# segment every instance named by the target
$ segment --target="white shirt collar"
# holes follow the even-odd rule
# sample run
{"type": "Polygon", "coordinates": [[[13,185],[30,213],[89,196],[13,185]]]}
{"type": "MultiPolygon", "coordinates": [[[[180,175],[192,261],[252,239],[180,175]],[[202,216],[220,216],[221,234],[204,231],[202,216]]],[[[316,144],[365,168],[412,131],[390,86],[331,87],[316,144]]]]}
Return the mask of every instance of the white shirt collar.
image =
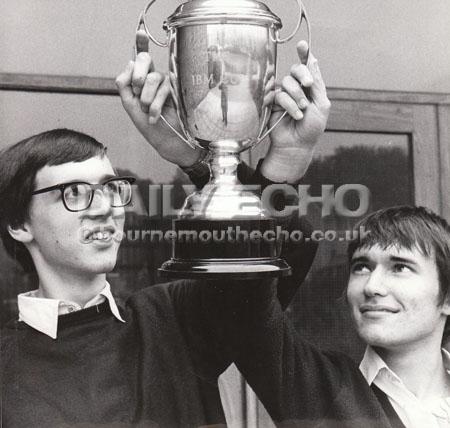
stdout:
{"type": "MultiPolygon", "coordinates": [[[[377,376],[380,371],[384,369],[397,379],[398,377],[387,365],[371,346],[367,346],[364,356],[360,364],[359,368],[364,377],[370,386],[377,376]]],[[[442,348],[442,352],[444,367],[450,375],[450,353],[446,349],[442,348]]]]}
{"type": "Polygon", "coordinates": [[[112,313],[120,322],[125,322],[121,316],[114,298],[111,292],[110,286],[107,281],[104,288],[99,294],[89,301],[82,307],[76,303],[68,301],[64,301],[59,299],[41,298],[36,296],[38,290],[34,290],[26,293],[19,294],[18,298],[19,320],[24,322],[33,328],[55,339],[57,338],[58,316],[64,314],[94,306],[101,303],[107,298],[112,313]]]}
{"type": "MultiPolygon", "coordinates": [[[[391,404],[405,426],[409,428],[438,428],[442,426],[449,426],[450,420],[450,397],[437,397],[426,400],[420,400],[407,388],[399,377],[391,370],[377,353],[369,345],[366,350],[364,357],[360,365],[360,370],[370,386],[373,383],[386,394],[391,404]]],[[[444,366],[450,376],[450,353],[442,348],[442,355],[444,366]]]]}
{"type": "MultiPolygon", "coordinates": [[[[360,364],[359,368],[364,377],[370,386],[371,385],[380,371],[384,369],[390,371],[389,367],[386,364],[381,358],[373,349],[373,348],[367,345],[364,356],[360,364]]],[[[395,375],[396,377],[395,373],[391,372],[395,375]]]]}

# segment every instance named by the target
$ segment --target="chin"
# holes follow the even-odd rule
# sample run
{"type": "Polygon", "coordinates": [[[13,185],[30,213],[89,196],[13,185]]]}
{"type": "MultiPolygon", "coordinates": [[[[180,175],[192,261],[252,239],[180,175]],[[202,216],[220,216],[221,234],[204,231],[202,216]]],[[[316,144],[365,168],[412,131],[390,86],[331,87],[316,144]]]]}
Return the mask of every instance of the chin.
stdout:
{"type": "Polygon", "coordinates": [[[361,339],[368,345],[378,347],[384,347],[390,343],[390,339],[386,337],[386,329],[367,328],[363,327],[358,329],[358,334],[361,339]]]}
{"type": "Polygon", "coordinates": [[[104,265],[102,270],[106,273],[108,273],[115,269],[116,263],[115,259],[113,262],[108,263],[104,265]]]}
{"type": "Polygon", "coordinates": [[[116,263],[116,259],[111,260],[97,260],[94,266],[92,263],[89,268],[90,271],[99,274],[108,273],[112,271],[115,267],[116,263]]]}

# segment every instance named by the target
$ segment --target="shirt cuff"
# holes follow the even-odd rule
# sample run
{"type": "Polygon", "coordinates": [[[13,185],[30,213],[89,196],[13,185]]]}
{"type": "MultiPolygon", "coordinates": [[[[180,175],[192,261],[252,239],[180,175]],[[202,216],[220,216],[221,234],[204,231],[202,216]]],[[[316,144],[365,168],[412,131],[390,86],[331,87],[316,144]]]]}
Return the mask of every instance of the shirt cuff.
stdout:
{"type": "Polygon", "coordinates": [[[207,184],[210,178],[210,170],[208,162],[209,160],[209,151],[204,151],[201,156],[192,166],[186,167],[179,167],[183,172],[187,174],[192,183],[198,188],[201,188],[207,184]]]}
{"type": "MultiPolygon", "coordinates": [[[[259,160],[255,171],[244,162],[241,162],[238,167],[238,179],[243,184],[249,184],[260,185],[262,190],[266,187],[273,184],[290,184],[295,186],[299,183],[286,183],[288,182],[278,183],[274,182],[264,176],[261,172],[261,168],[264,158],[259,160]]],[[[207,155],[204,156],[191,167],[180,167],[189,177],[192,183],[199,189],[208,183],[210,176],[210,172],[207,155]]]]}

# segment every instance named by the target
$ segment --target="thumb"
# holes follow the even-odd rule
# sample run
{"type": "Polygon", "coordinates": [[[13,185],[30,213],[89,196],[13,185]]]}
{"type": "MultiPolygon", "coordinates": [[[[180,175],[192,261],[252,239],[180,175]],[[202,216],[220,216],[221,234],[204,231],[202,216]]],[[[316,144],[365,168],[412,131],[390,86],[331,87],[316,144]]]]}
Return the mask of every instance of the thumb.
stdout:
{"type": "Polygon", "coordinates": [[[135,40],[137,55],[141,52],[149,52],[149,38],[146,33],[144,29],[140,29],[136,31],[136,42],[135,40]]]}
{"type": "Polygon", "coordinates": [[[307,42],[303,40],[302,40],[297,43],[296,49],[297,47],[297,51],[301,64],[302,64],[306,65],[308,61],[310,54],[309,50],[310,52],[309,46],[307,42]]]}

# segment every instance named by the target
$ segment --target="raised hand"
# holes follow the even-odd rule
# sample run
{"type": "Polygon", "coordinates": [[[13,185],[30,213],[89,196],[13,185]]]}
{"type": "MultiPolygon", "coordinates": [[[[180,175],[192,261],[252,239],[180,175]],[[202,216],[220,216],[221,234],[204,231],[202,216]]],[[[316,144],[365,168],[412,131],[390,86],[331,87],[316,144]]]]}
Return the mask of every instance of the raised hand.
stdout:
{"type": "Polygon", "coordinates": [[[261,171],[267,178],[277,182],[295,182],[303,176],[310,164],[315,146],[325,129],[331,105],[326,93],[326,88],[321,75],[317,60],[310,52],[308,61],[308,44],[304,41],[300,41],[297,45],[297,50],[300,61],[291,68],[290,75],[283,78],[281,88],[276,91],[275,102],[269,124],[271,127],[286,110],[288,113],[271,133],[271,146],[263,163],[261,171]]]}
{"type": "Polygon", "coordinates": [[[138,53],[134,61],[130,61],[125,69],[116,79],[116,85],[119,91],[122,103],[124,108],[139,131],[164,159],[183,167],[190,166],[198,160],[201,154],[201,149],[193,149],[180,139],[160,118],[161,113],[181,134],[181,130],[175,108],[171,99],[169,77],[155,70],[152,59],[148,51],[148,39],[144,31],[138,31],[136,37],[136,44],[138,53]]]}

